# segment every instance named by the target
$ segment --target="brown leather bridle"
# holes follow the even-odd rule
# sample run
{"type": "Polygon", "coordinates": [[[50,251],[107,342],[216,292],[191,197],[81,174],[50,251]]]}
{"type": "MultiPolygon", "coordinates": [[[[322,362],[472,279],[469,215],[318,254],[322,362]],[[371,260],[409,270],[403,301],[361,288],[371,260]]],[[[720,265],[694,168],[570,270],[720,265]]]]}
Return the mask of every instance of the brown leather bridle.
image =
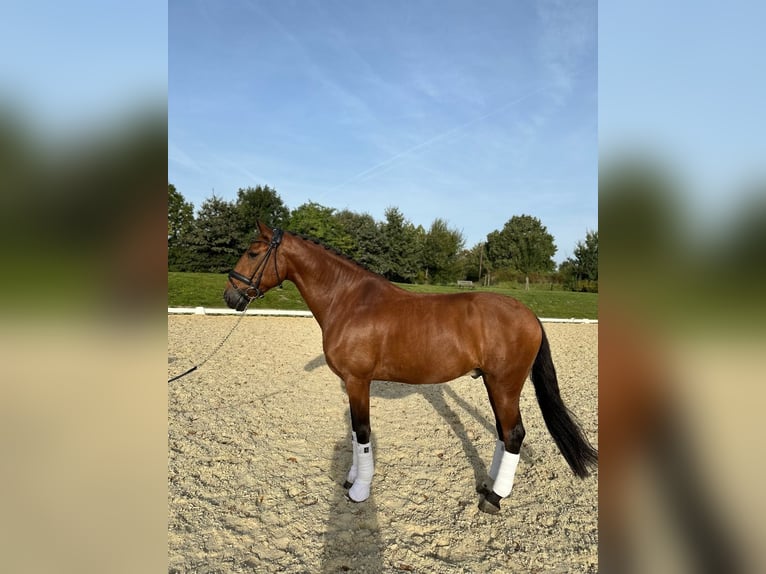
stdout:
{"type": "MultiPolygon", "coordinates": [[[[264,292],[260,290],[260,285],[268,262],[273,254],[274,269],[278,284],[281,286],[282,281],[279,276],[276,253],[283,237],[283,231],[278,228],[274,228],[272,238],[268,244],[268,248],[263,257],[258,264],[249,278],[232,269],[228,274],[229,282],[232,286],[241,296],[251,300],[264,297],[264,292]],[[233,278],[249,287],[242,289],[234,283],[233,278]]],[[[267,243],[261,240],[258,242],[267,243]]]]}

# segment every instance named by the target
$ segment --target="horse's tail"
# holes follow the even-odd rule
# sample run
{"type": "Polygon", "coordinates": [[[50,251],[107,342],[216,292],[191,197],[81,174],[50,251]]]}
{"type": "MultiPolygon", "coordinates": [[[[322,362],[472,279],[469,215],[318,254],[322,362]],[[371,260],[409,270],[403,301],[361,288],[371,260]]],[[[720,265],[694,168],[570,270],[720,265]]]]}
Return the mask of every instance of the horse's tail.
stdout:
{"type": "Polygon", "coordinates": [[[544,330],[541,323],[542,341],[531,371],[531,378],[545,423],[560,451],[575,474],[582,479],[589,475],[589,467],[597,467],[598,459],[598,453],[585,437],[582,430],[561,398],[555,369],[552,359],[549,344],[544,330]]]}

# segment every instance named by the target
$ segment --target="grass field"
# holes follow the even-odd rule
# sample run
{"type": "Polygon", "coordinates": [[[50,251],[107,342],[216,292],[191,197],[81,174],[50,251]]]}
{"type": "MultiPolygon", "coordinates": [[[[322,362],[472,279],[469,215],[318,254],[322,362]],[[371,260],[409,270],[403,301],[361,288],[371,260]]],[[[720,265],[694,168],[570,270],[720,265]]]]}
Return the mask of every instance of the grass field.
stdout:
{"type": "MultiPolygon", "coordinates": [[[[525,304],[539,316],[545,317],[598,319],[598,294],[539,289],[524,290],[519,288],[490,287],[478,289],[498,293],[518,299],[525,304]]],[[[188,273],[168,272],[168,307],[191,307],[200,306],[212,308],[221,308],[225,306],[222,296],[227,280],[225,274],[205,273],[188,273]]],[[[263,299],[252,303],[251,308],[301,310],[308,309],[294,285],[289,281],[284,283],[284,288],[270,290],[263,299]]],[[[447,293],[460,291],[456,286],[418,285],[399,284],[402,288],[413,291],[424,292],[447,293]]]]}

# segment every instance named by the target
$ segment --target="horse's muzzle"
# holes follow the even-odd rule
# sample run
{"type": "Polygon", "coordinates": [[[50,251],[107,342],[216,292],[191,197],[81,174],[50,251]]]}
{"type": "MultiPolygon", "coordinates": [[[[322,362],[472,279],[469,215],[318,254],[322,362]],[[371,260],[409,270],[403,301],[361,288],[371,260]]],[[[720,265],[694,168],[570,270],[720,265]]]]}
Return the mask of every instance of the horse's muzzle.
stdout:
{"type": "Polygon", "coordinates": [[[247,307],[249,300],[242,292],[230,286],[225,289],[223,297],[228,307],[241,311],[247,307]]]}

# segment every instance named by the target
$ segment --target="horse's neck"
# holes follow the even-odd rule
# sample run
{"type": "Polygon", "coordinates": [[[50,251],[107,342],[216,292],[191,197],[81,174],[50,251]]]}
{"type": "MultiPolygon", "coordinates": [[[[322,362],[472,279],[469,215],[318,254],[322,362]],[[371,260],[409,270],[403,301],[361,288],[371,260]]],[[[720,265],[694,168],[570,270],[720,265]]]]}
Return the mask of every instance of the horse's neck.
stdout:
{"type": "Polygon", "coordinates": [[[374,276],[353,262],[327,251],[324,247],[298,239],[290,262],[291,270],[288,278],[295,284],[309,308],[322,327],[326,318],[334,303],[348,301],[359,282],[367,275],[374,276]]]}

